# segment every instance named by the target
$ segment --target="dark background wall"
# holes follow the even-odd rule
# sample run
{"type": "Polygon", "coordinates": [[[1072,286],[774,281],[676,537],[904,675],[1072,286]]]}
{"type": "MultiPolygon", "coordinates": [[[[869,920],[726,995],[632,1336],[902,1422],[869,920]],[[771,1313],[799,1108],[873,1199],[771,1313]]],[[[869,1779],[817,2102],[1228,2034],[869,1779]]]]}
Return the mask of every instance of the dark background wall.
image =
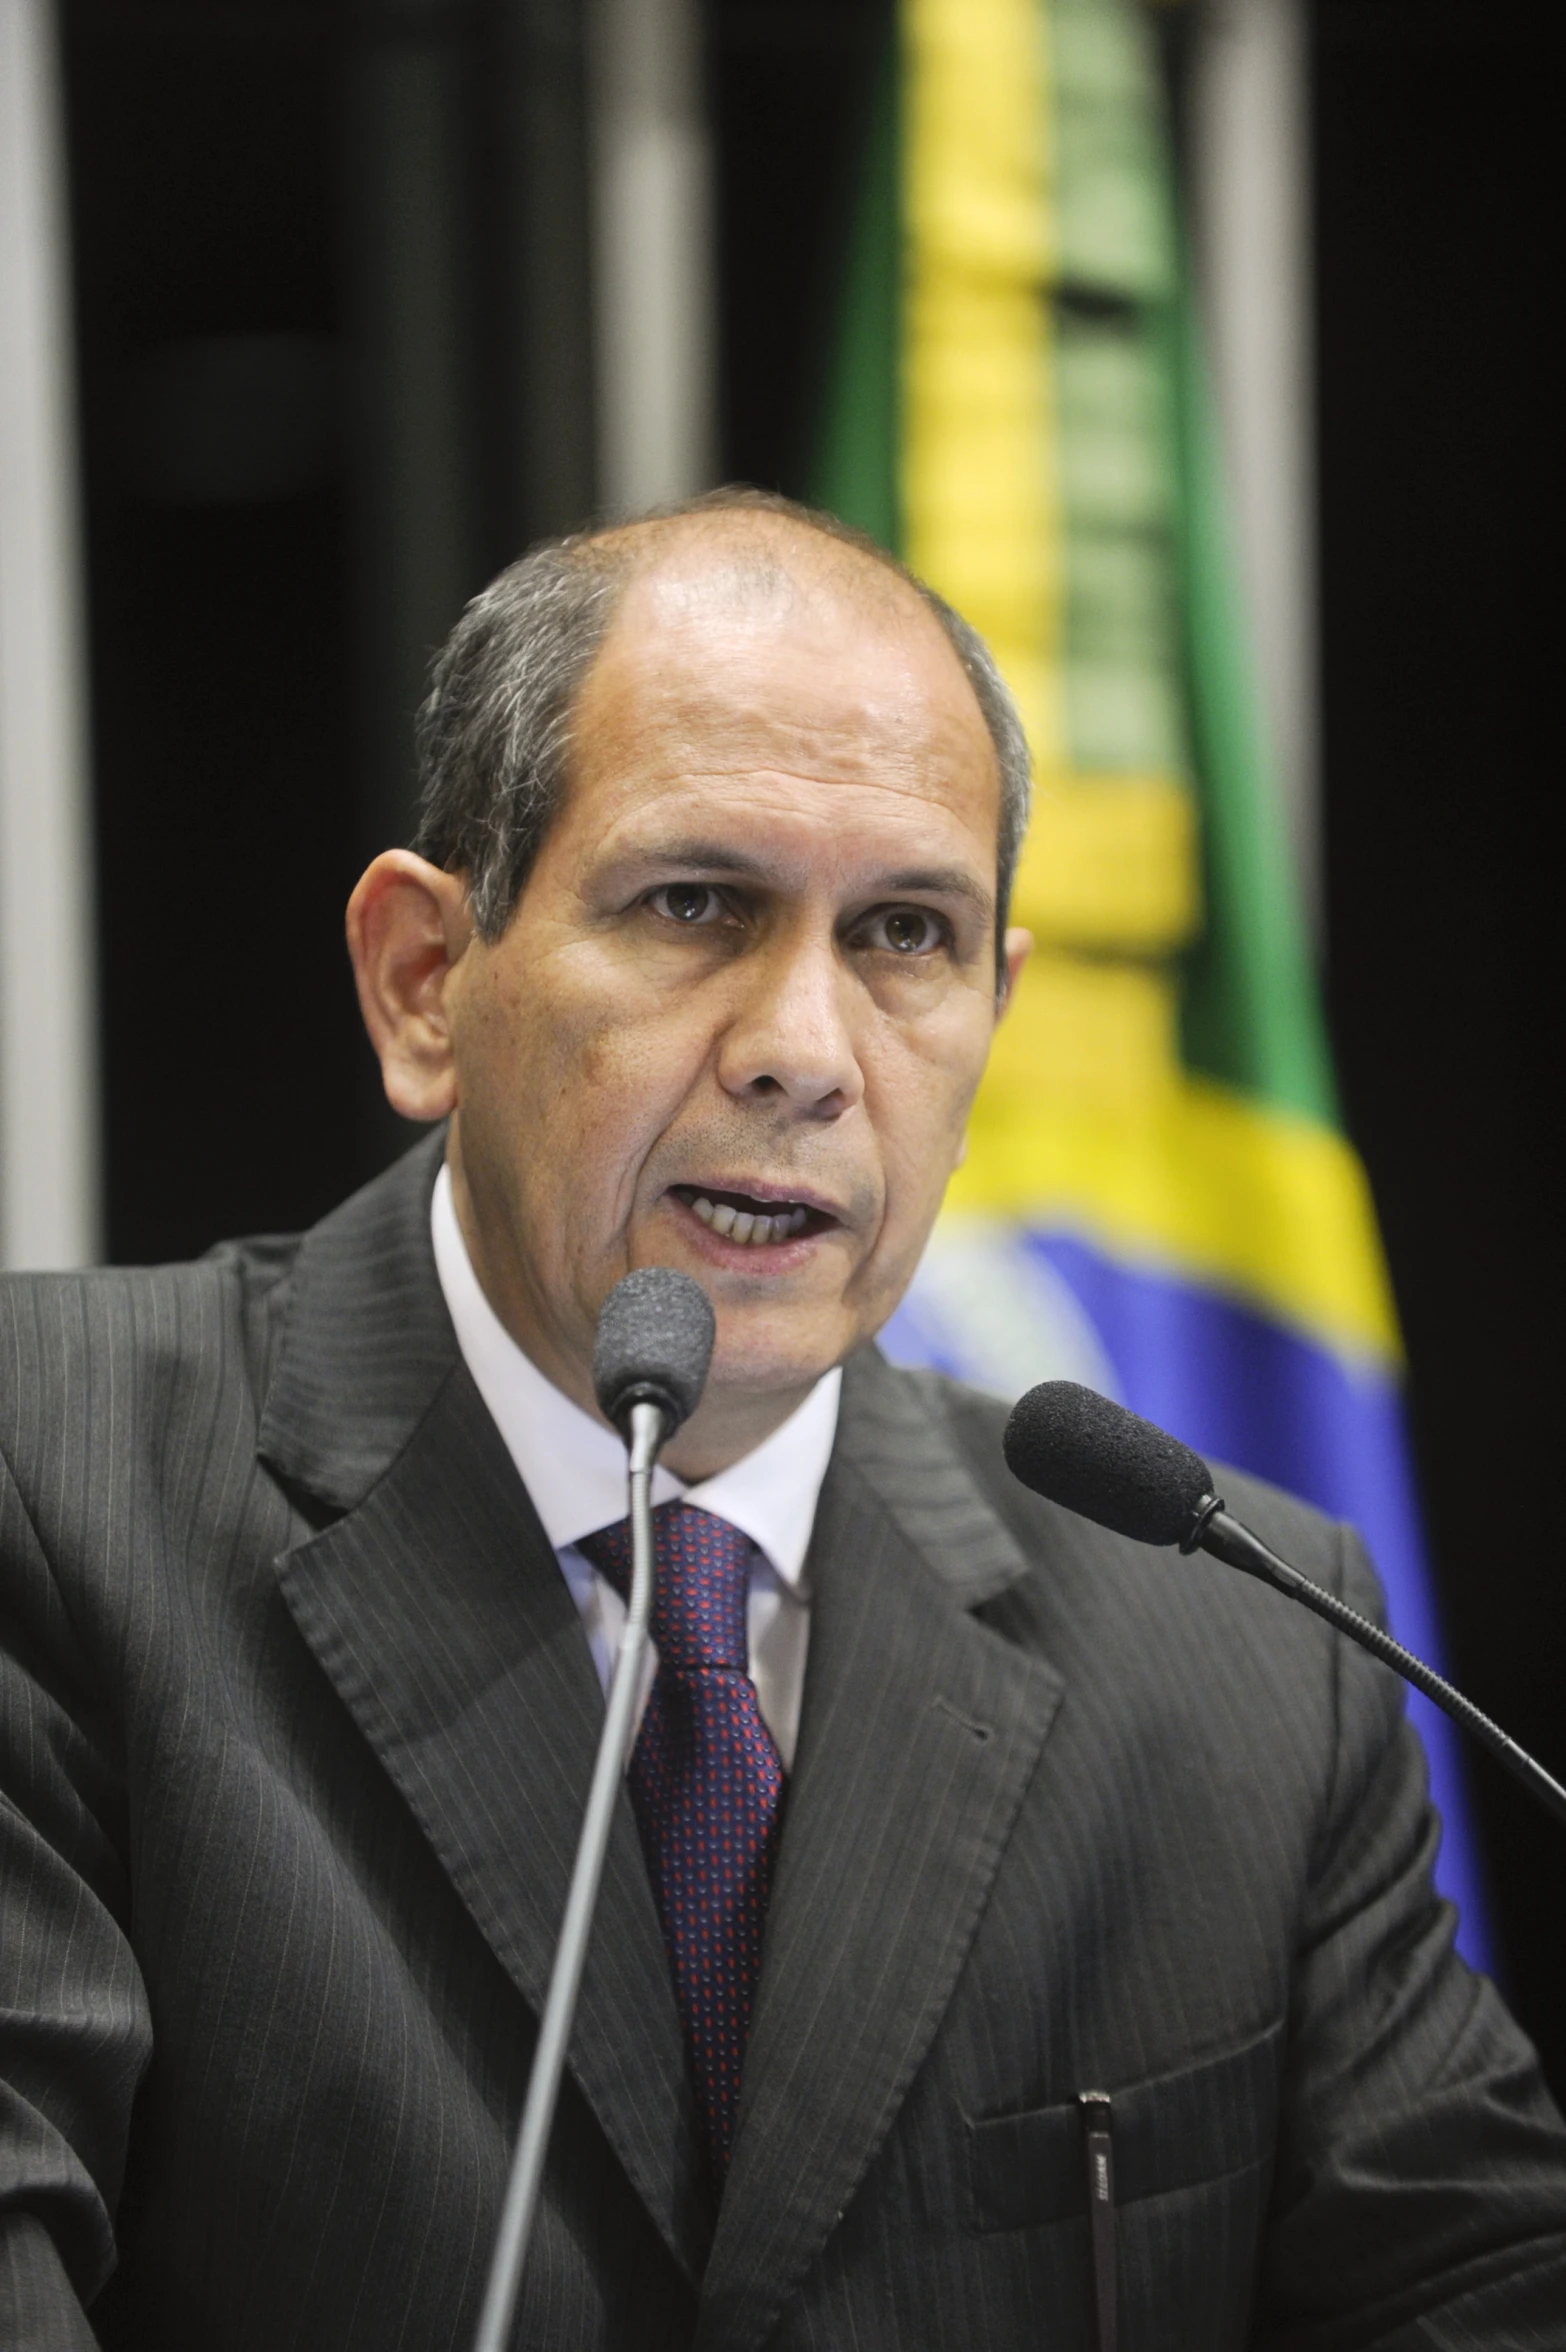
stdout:
{"type": "Polygon", "coordinates": [[[348,985],[341,910],[369,854],[408,835],[412,809],[412,723],[428,660],[469,596],[530,538],[578,520],[594,503],[582,7],[570,0],[65,0],[66,80],[84,431],[102,941],[108,1251],[123,1261],[187,1255],[223,1233],[311,1221],[398,1147],[348,985]]]}
{"type": "MultiPolygon", "coordinates": [[[[1566,1590],[1553,1510],[1561,1451],[1561,1193],[1555,1149],[1562,1042],[1555,809],[1562,790],[1553,577],[1560,540],[1558,303],[1558,25],[1535,8],[1446,6],[1442,0],[1324,0],[1314,19],[1329,1008],[1350,1122],[1371,1174],[1406,1333],[1417,1453],[1456,1673],[1466,1689],[1559,1776],[1566,1775],[1566,1590]]],[[[1566,1868],[1559,1835],[1483,1756],[1473,1770],[1509,1989],[1566,2094],[1566,1868]]]]}
{"type": "MultiPolygon", "coordinates": [[[[407,825],[407,731],[423,661],[471,590],[527,538],[592,508],[579,0],[156,0],[67,0],[68,86],[86,436],[103,948],[110,1252],[121,1260],[190,1254],[224,1233],[309,1221],[396,1147],[360,1035],[341,943],[341,907],[364,856],[407,825]]],[[[1560,407],[1550,347],[1552,90],[1540,13],[1508,1],[1317,0],[1314,12],[1329,1001],[1350,1119],[1374,1182],[1410,1348],[1416,1434],[1456,1673],[1471,1692],[1561,1771],[1566,1591],[1550,1529],[1560,1362],[1552,1311],[1559,1247],[1551,1181],[1560,997],[1552,977],[1554,738],[1546,598],[1560,526],[1552,456],[1560,407]]],[[[808,477],[811,390],[829,315],[834,233],[886,0],[711,0],[709,75],[718,146],[724,470],[797,491],[808,477]]],[[[1508,1988],[1566,2090],[1566,1878],[1558,1836],[1481,1760],[1475,1768],[1508,1988]]]]}
{"type": "Polygon", "coordinates": [[[337,401],[340,354],[336,108],[330,50],[303,13],[85,6],[68,14],[68,88],[89,540],[110,1254],[123,1259],[188,1254],[231,1226],[275,1226],[324,1207],[361,1166],[351,1119],[360,1052],[341,959],[341,904],[356,867],[348,490],[337,401]]]}

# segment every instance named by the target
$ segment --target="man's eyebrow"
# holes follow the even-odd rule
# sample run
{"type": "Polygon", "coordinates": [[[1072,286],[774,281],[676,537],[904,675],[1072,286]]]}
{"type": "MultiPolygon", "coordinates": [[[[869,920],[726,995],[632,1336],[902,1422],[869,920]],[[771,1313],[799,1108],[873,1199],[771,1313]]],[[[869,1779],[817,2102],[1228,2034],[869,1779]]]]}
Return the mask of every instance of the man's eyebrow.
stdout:
{"type": "MultiPolygon", "coordinates": [[[[766,862],[730,845],[692,839],[660,843],[637,852],[634,864],[678,867],[684,874],[768,881],[772,871],[766,862]]],[[[956,866],[906,868],[883,877],[875,884],[875,897],[891,897],[914,893],[933,896],[954,896],[970,902],[985,915],[993,913],[994,897],[968,870],[956,866]]]]}
{"type": "Polygon", "coordinates": [[[628,864],[640,866],[677,867],[684,872],[761,880],[767,877],[768,869],[765,862],[731,846],[694,839],[657,842],[637,848],[627,860],[628,864]]]}
{"type": "Polygon", "coordinates": [[[881,887],[886,896],[913,893],[958,897],[967,900],[986,914],[993,912],[994,896],[965,869],[957,867],[936,867],[904,870],[887,877],[881,887]]]}

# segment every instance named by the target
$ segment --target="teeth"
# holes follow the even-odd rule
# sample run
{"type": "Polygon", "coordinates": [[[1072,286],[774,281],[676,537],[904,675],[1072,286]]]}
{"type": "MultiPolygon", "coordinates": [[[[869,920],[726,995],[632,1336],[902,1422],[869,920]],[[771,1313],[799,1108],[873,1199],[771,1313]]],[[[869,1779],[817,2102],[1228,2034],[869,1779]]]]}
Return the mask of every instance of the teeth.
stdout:
{"type": "Polygon", "coordinates": [[[693,1213],[711,1230],[739,1244],[754,1247],[785,1240],[803,1228],[808,1214],[803,1205],[770,1214],[739,1211],[726,1203],[715,1204],[705,1196],[698,1195],[691,1203],[693,1213]]]}

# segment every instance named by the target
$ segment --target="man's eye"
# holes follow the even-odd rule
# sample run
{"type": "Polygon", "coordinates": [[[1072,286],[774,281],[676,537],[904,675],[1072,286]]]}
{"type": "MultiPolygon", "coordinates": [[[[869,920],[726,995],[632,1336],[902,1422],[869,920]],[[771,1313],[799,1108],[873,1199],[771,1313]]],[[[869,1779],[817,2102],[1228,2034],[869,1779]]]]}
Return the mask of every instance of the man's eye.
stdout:
{"type": "Polygon", "coordinates": [[[906,956],[926,954],[944,944],[946,933],[940,919],[928,910],[911,906],[885,909],[870,918],[861,934],[866,946],[906,956]]]}
{"type": "Polygon", "coordinates": [[[695,927],[709,924],[720,918],[724,911],[723,903],[717,891],[706,885],[677,883],[664,886],[652,892],[647,903],[664,918],[685,927],[695,927]]]}

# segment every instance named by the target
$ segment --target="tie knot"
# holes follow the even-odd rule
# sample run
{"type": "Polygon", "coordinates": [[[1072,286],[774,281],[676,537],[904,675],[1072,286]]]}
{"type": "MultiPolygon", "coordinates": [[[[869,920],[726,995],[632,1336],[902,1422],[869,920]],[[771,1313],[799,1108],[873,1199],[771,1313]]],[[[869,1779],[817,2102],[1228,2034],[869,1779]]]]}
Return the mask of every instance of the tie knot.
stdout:
{"type": "MultiPolygon", "coordinates": [[[[656,1578],[651,1630],[661,1667],[677,1675],[712,1668],[748,1673],[747,1605],[752,1539],[724,1519],[678,1500],[660,1506],[653,1513],[656,1578]]],[[[625,1519],[579,1540],[578,1548],[626,1600],[629,1594],[631,1558],[630,1522],[625,1519]]]]}

